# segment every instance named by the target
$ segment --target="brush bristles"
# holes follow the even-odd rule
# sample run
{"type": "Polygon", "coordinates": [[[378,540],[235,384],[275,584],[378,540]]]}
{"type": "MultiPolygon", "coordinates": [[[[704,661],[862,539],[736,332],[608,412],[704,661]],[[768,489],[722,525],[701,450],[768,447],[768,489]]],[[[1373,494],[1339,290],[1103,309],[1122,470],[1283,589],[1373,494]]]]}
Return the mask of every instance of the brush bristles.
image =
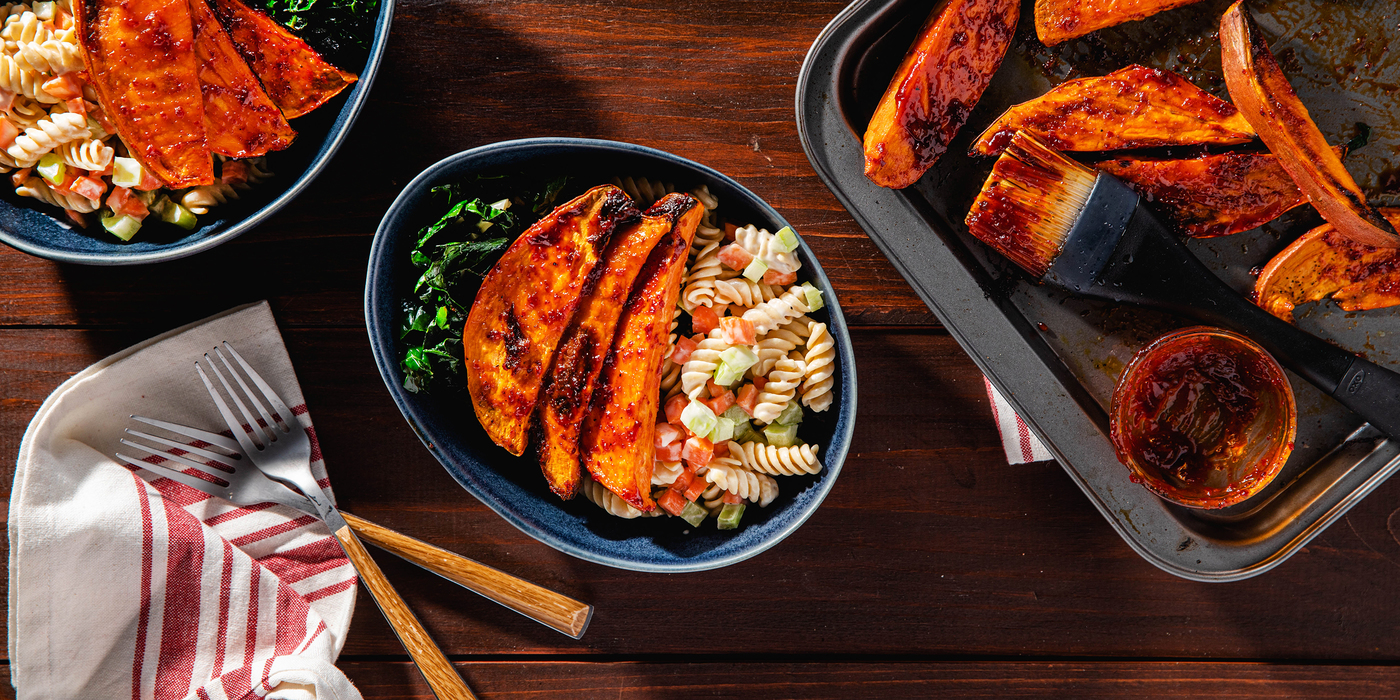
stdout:
{"type": "Polygon", "coordinates": [[[1065,239],[1079,215],[1095,183],[1096,171],[1072,161],[1023,132],[1018,132],[995,164],[989,177],[965,220],[971,233],[1038,278],[1043,276],[1062,249],[1065,239]]]}

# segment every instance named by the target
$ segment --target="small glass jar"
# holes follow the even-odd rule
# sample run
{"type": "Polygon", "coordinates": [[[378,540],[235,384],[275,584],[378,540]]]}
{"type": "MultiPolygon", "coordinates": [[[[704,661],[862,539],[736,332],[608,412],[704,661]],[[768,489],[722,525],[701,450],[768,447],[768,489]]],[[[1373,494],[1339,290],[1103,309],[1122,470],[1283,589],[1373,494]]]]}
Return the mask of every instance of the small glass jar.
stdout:
{"type": "Polygon", "coordinates": [[[1293,450],[1296,431],[1296,409],[1292,389],[1281,367],[1267,352],[1242,335],[1218,328],[1190,327],[1164,335],[1137,352],[1116,383],[1111,410],[1111,437],[1121,462],[1132,471],[1132,479],[1168,501],[1192,508],[1222,508],[1239,503],[1258,493],[1275,478],[1293,450]]]}

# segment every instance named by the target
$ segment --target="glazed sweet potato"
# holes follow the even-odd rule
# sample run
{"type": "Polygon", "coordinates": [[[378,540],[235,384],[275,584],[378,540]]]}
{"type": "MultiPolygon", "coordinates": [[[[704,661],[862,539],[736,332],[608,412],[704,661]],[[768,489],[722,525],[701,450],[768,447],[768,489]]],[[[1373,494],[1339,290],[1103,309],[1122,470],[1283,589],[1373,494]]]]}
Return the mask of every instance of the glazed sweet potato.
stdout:
{"type": "Polygon", "coordinates": [[[542,470],[552,490],[566,500],[574,495],[579,479],[579,432],[586,416],[595,385],[610,350],[618,322],[638,275],[658,241],[673,229],[676,218],[695,205],[692,196],[677,193],[669,195],[648,210],[641,220],[615,233],[605,255],[595,288],[586,293],[558,350],[540,404],[536,440],[542,470]]]}
{"type": "Polygon", "coordinates": [[[1195,3],[1201,0],[1036,0],[1034,10],[1037,35],[1041,42],[1049,46],[1105,28],[1145,18],[1164,11],[1195,3]]]}
{"type": "Polygon", "coordinates": [[[195,31],[195,53],[199,62],[198,73],[203,101],[207,145],[213,152],[235,158],[254,157],[285,148],[291,144],[295,134],[279,109],[273,103],[204,0],[188,0],[195,31]]]}
{"type": "Polygon", "coordinates": [[[1011,107],[980,135],[971,152],[991,157],[1000,153],[1017,130],[1026,132],[1058,151],[1096,151],[1194,144],[1240,144],[1254,139],[1255,131],[1234,106],[1209,94],[1174,72],[1134,65],[1105,76],[1069,80],[1033,100],[1011,107]]]}
{"type": "Polygon", "coordinates": [[[579,441],[584,463],[594,479],[633,506],[647,512],[656,507],[649,491],[655,456],[655,426],[659,404],[660,371],[673,312],[678,301],[680,285],[690,246],[704,209],[695,201],[664,200],[647,211],[649,215],[660,215],[663,203],[676,222],[669,233],[656,245],[639,276],[620,319],[612,349],[603,367],[579,441]]]}
{"type": "Polygon", "coordinates": [[[974,108],[1000,64],[1010,44],[1019,16],[1019,0],[945,0],[930,16],[896,72],[871,119],[864,136],[865,174],[870,180],[884,187],[903,188],[913,184],[941,157],[974,108]]]}
{"type": "Polygon", "coordinates": [[[206,145],[203,106],[194,47],[194,30],[187,0],[76,0],[73,4],[78,40],[84,52],[89,78],[101,102],[134,157],[151,173],[173,189],[213,183],[214,179],[212,156],[206,145]]]}
{"type": "MultiPolygon", "coordinates": [[[[1261,308],[1286,321],[1293,321],[1293,311],[1298,305],[1331,297],[1347,312],[1400,305],[1400,250],[1393,248],[1378,248],[1356,243],[1338,233],[1330,222],[1309,231],[1271,260],[1260,274],[1255,286],[1255,301],[1261,308]]],[[[1377,211],[1395,226],[1400,226],[1400,208],[1382,208],[1377,211]]]]}
{"type": "Polygon", "coordinates": [[[306,43],[271,18],[238,0],[213,0],[213,9],[247,63],[258,76],[270,97],[287,119],[293,119],[313,111],[357,80],[357,76],[335,68],[306,43]]]}
{"type": "Polygon", "coordinates": [[[616,228],[638,217],[638,211],[622,190],[613,186],[597,187],[559,207],[520,235],[486,276],[469,313],[463,335],[468,388],[478,420],[494,442],[517,456],[527,447],[528,431],[543,381],[561,337],[569,325],[593,271],[616,228]]]}
{"type": "Polygon", "coordinates": [[[1221,18],[1222,71],[1229,93],[1247,119],[1320,214],[1342,235],[1362,244],[1386,247],[1400,247],[1400,236],[1393,226],[1367,204],[1365,196],[1328,144],[1290,84],[1248,12],[1237,0],[1221,18]]]}
{"type": "Polygon", "coordinates": [[[1307,201],[1274,155],[1266,153],[1241,153],[1231,152],[1186,159],[1143,158],[1127,156],[1094,163],[1095,167],[1116,176],[1135,190],[1145,195],[1154,206],[1168,214],[1185,235],[1202,238],[1234,234],[1260,226],[1307,201]]]}

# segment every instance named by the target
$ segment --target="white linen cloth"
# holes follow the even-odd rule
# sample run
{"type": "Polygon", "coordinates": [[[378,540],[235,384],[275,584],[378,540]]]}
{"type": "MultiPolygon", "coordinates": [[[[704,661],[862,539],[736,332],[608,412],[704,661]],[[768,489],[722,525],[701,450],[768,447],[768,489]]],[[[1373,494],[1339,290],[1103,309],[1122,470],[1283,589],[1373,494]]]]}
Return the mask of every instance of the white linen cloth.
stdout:
{"type": "MultiPolygon", "coordinates": [[[[298,413],[305,411],[304,400],[270,308],[265,302],[237,308],[170,332],[108,357],[67,380],[46,399],[27,429],[20,448],[9,511],[9,649],[12,681],[20,698],[169,700],[239,698],[358,700],[362,697],[333,663],[342,647],[355,602],[356,574],[323,522],[275,504],[239,507],[147,471],[123,467],[112,455],[118,450],[138,458],[145,454],[117,443],[132,413],[221,432],[224,424],[194,369],[195,359],[227,339],[298,413]]],[[[323,486],[329,484],[313,431],[312,471],[323,486]]]]}
{"type": "Polygon", "coordinates": [[[994,386],[984,376],[984,382],[991,404],[994,420],[997,426],[1008,461],[1012,465],[1053,459],[1053,455],[1031,431],[1023,420],[994,386]]]}

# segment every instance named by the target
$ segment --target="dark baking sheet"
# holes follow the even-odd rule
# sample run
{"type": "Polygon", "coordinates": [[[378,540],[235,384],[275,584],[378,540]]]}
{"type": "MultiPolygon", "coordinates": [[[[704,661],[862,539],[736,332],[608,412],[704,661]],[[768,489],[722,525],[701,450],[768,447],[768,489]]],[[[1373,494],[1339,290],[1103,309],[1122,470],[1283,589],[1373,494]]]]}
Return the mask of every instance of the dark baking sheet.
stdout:
{"type": "MultiPolygon", "coordinates": [[[[1150,339],[1190,321],[1147,310],[1079,299],[1035,283],[968,235],[961,219],[990,169],[991,161],[965,156],[970,141],[1008,106],[1034,97],[1065,78],[1103,74],[1135,62],[1179,71],[1204,88],[1228,98],[1219,75],[1218,20],[1228,1],[1209,0],[1047,49],[1034,39],[1031,2],[1025,2],[1016,44],[948,154],[915,186],[899,192],[880,188],[864,179],[860,135],[898,63],[934,3],[912,0],[859,0],[838,15],[812,45],[797,83],[797,122],[806,153],[821,177],[1126,541],[1148,561],[1178,576],[1203,581],[1232,581],[1256,575],[1282,562],[1400,467],[1400,448],[1295,375],[1289,375],[1297,396],[1299,423],[1296,451],[1276,481],[1258,496],[1229,510],[1205,511],[1175,507],[1130,482],[1108,439],[1107,411],[1114,381],[1129,357],[1150,339]]],[[[1392,3],[1337,0],[1275,0],[1250,6],[1322,131],[1338,144],[1353,137],[1358,121],[1372,127],[1371,142],[1346,160],[1359,183],[1382,204],[1397,199],[1386,191],[1400,186],[1390,163],[1400,151],[1400,65],[1388,55],[1387,42],[1400,26],[1400,11],[1392,3]]],[[[1309,207],[1303,207],[1265,227],[1234,236],[1190,242],[1195,254],[1237,289],[1248,290],[1254,281],[1250,271],[1320,221],[1309,207]]],[[[1395,368],[1393,336],[1400,335],[1400,314],[1391,309],[1349,314],[1324,301],[1299,308],[1299,326],[1395,368]]]]}

